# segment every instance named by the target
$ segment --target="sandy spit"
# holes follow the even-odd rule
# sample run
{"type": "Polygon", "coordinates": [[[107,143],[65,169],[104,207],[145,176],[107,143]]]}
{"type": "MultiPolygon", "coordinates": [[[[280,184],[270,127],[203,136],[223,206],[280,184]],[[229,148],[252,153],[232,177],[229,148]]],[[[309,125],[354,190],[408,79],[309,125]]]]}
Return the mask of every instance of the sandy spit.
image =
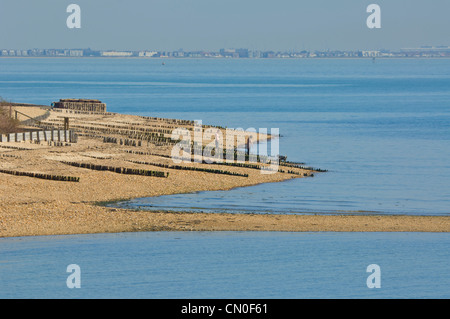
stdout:
{"type": "Polygon", "coordinates": [[[78,203],[56,202],[32,203],[18,205],[16,210],[2,210],[0,222],[0,237],[76,234],[132,232],[141,231],[274,231],[297,232],[450,232],[450,217],[442,216],[400,216],[392,215],[384,216],[369,215],[365,216],[357,215],[277,215],[210,213],[158,212],[128,210],[78,203]]]}
{"type": "MultiPolygon", "coordinates": [[[[312,178],[314,171],[302,168],[283,167],[284,171],[273,174],[262,174],[260,170],[250,168],[191,163],[180,164],[187,167],[194,166],[206,169],[220,169],[249,176],[243,177],[197,171],[162,168],[151,164],[171,164],[170,159],[153,154],[170,154],[170,146],[144,141],[140,147],[121,145],[117,143],[105,143],[104,135],[122,139],[131,135],[136,139],[142,134],[155,128],[167,135],[177,124],[165,119],[154,119],[120,114],[90,115],[53,112],[44,124],[60,127],[64,116],[70,117],[70,124],[80,135],[78,142],[58,147],[45,142],[39,144],[27,142],[16,143],[0,142],[0,170],[78,177],[80,182],[66,182],[0,173],[0,237],[6,237],[147,231],[276,231],[299,232],[450,232],[450,216],[324,215],[319,214],[289,215],[162,212],[109,208],[97,204],[97,202],[210,190],[222,190],[265,183],[281,182],[294,178],[312,178]],[[109,171],[99,171],[67,165],[68,161],[98,165],[160,171],[171,174],[166,178],[119,174],[109,171]]],[[[43,111],[30,109],[32,115],[43,111]]]]}

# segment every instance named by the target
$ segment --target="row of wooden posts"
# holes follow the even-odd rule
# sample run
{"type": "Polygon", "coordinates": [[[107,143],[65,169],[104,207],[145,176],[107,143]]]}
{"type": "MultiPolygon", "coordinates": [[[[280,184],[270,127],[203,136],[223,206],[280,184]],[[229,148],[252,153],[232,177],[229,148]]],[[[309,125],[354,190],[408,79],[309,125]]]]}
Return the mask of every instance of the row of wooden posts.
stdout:
{"type": "Polygon", "coordinates": [[[77,167],[100,171],[108,171],[121,174],[139,175],[144,176],[164,177],[167,178],[169,174],[161,171],[146,170],[140,169],[129,168],[100,165],[88,163],[72,162],[62,161],[62,163],[72,166],[77,167]]]}
{"type": "Polygon", "coordinates": [[[18,176],[23,176],[36,178],[50,180],[58,181],[79,182],[80,178],[80,177],[67,176],[57,175],[45,174],[41,173],[25,172],[10,170],[0,169],[0,173],[3,173],[18,176]]]}
{"type": "Polygon", "coordinates": [[[194,123],[194,121],[190,120],[172,119],[160,118],[156,117],[140,116],[141,118],[149,120],[159,121],[163,121],[167,123],[179,125],[193,125],[194,123]]]}
{"type": "Polygon", "coordinates": [[[103,138],[103,142],[106,143],[110,143],[123,145],[128,146],[141,147],[142,145],[142,141],[140,140],[122,139],[120,139],[116,137],[110,137],[104,136],[103,138]]]}
{"type": "Polygon", "coordinates": [[[173,132],[171,130],[165,129],[139,128],[139,127],[132,128],[115,125],[103,125],[107,127],[97,127],[101,124],[96,124],[96,126],[91,125],[79,124],[71,124],[71,128],[77,131],[84,132],[100,133],[101,134],[126,136],[130,138],[138,138],[144,140],[152,141],[165,142],[169,143],[174,141],[170,137],[166,137],[165,134],[170,134],[173,132]]]}
{"type": "MultiPolygon", "coordinates": [[[[179,159],[186,160],[186,158],[180,157],[174,157],[170,155],[159,154],[150,152],[137,151],[133,150],[125,150],[125,152],[138,155],[144,155],[157,156],[161,157],[179,159]]],[[[232,163],[228,162],[222,162],[224,163],[216,162],[211,163],[214,164],[221,164],[240,167],[255,168],[260,168],[260,166],[256,164],[237,163],[233,162],[232,163]]],[[[243,155],[238,152],[234,151],[234,157],[233,161],[238,159],[238,155],[243,155]]],[[[255,159],[261,161],[262,157],[255,157],[255,159]]],[[[249,156],[248,155],[244,157],[247,161],[249,160],[249,156]]],[[[211,164],[204,160],[203,163],[211,164]]],[[[195,155],[195,153],[191,151],[191,155],[195,155]]],[[[227,153],[226,150],[225,152],[224,150],[224,157],[227,153]]],[[[230,151],[233,152],[233,150],[230,151]]]]}
{"type": "Polygon", "coordinates": [[[0,157],[11,158],[21,158],[21,156],[10,154],[0,154],[0,157]]]}
{"type": "Polygon", "coordinates": [[[18,133],[11,133],[3,135],[0,135],[0,142],[14,142],[35,141],[39,142],[44,141],[54,141],[63,142],[61,141],[75,143],[77,142],[77,135],[73,131],[69,130],[56,130],[50,129],[52,130],[22,132],[18,133]]]}
{"type": "Polygon", "coordinates": [[[68,109],[62,109],[64,108],[58,109],[59,108],[54,108],[53,107],[52,112],[66,113],[71,114],[77,114],[96,115],[113,115],[114,113],[109,112],[105,112],[87,111],[78,110],[68,109]]]}
{"type": "Polygon", "coordinates": [[[0,148],[10,149],[19,150],[32,150],[32,149],[15,146],[9,145],[0,145],[0,148]]]}
{"type": "Polygon", "coordinates": [[[244,174],[233,172],[215,169],[210,169],[197,167],[193,167],[176,165],[172,165],[160,163],[147,162],[139,161],[128,160],[128,161],[133,163],[138,164],[150,165],[169,169],[184,170],[195,171],[211,173],[218,174],[230,175],[233,176],[248,177],[248,174],[244,174]]]}
{"type": "MultiPolygon", "coordinates": [[[[206,162],[204,159],[202,163],[209,164],[218,165],[222,165],[246,168],[257,169],[264,169],[264,167],[260,165],[256,164],[247,163],[227,162],[226,161],[220,162],[212,161],[214,162],[206,162]]],[[[140,151],[128,150],[123,150],[127,153],[139,155],[146,155],[162,157],[167,158],[172,158],[172,156],[168,155],[140,151]]],[[[297,163],[288,163],[290,164],[285,166],[296,168],[314,171],[319,172],[327,172],[327,170],[317,168],[307,167],[302,166],[297,163]]],[[[312,174],[308,175],[307,173],[303,173],[292,170],[288,170],[278,169],[278,172],[298,175],[309,176],[315,176],[312,174]]],[[[279,165],[283,167],[284,162],[280,162],[279,165]]],[[[139,163],[147,163],[145,162],[136,162],[139,163]]],[[[175,158],[178,159],[184,159],[182,158],[175,158]]],[[[155,165],[152,162],[151,165],[155,165]]]]}

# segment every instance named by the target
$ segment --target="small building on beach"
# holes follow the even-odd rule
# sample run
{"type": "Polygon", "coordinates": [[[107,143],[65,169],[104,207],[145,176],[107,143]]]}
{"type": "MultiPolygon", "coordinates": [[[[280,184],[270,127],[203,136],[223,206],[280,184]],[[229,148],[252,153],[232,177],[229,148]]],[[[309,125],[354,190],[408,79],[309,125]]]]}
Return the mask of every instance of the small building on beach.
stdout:
{"type": "Polygon", "coordinates": [[[53,108],[62,109],[66,109],[78,111],[93,112],[106,112],[106,104],[98,100],[90,99],[60,99],[60,102],[53,102],[52,105],[53,108]]]}

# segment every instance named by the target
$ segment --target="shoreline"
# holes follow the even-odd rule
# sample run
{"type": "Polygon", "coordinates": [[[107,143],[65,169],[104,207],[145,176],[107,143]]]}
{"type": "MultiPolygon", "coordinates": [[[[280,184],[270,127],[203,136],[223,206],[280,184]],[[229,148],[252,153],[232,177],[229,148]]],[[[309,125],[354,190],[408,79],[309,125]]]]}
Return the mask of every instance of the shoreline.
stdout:
{"type": "Polygon", "coordinates": [[[90,204],[58,202],[59,203],[39,203],[27,204],[28,208],[26,212],[3,214],[0,223],[0,238],[35,236],[133,232],[164,231],[196,231],[200,232],[233,231],[295,232],[435,232],[446,233],[450,232],[450,216],[374,215],[332,215],[310,214],[298,215],[264,214],[210,213],[137,210],[98,206],[90,204]]]}
{"type": "MultiPolygon", "coordinates": [[[[0,238],[30,236],[129,232],[140,231],[265,231],[310,232],[330,231],[337,232],[369,232],[378,231],[401,232],[450,232],[450,216],[366,215],[324,215],[309,213],[305,215],[174,212],[151,211],[105,207],[104,204],[128,199],[205,191],[229,190],[235,188],[285,181],[295,178],[311,178],[322,170],[303,166],[281,165],[270,174],[263,174],[260,167],[269,165],[259,163],[257,168],[248,161],[237,165],[224,165],[190,162],[173,165],[170,155],[173,145],[170,139],[173,129],[186,128],[193,134],[195,127],[191,121],[145,117],[115,113],[98,114],[51,111],[49,117],[40,122],[51,127],[62,127],[64,117],[70,118],[71,129],[78,135],[78,142],[57,144],[43,141],[0,142],[0,238]],[[133,145],[122,143],[122,139],[132,139],[133,145]],[[67,176],[73,178],[69,182],[67,176]]],[[[24,112],[39,115],[40,108],[28,107],[24,112]]],[[[259,134],[255,136],[257,141],[266,140],[271,136],[259,134]]],[[[207,145],[210,141],[205,139],[202,145],[207,145]]]]}

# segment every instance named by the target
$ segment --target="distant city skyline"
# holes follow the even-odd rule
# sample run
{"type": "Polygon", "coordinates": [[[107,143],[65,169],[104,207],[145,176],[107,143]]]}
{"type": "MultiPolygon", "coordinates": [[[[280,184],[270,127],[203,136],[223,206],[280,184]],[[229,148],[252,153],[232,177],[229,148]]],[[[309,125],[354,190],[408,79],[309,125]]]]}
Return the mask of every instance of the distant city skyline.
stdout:
{"type": "Polygon", "coordinates": [[[339,0],[317,0],[308,2],[295,0],[229,0],[225,1],[213,0],[131,0],[127,1],[113,0],[39,0],[2,0],[0,7],[0,48],[22,49],[39,48],[90,48],[94,50],[141,50],[174,51],[182,48],[187,51],[203,50],[216,52],[222,48],[247,48],[253,51],[278,50],[282,51],[347,50],[394,50],[425,45],[450,45],[450,20],[448,16],[450,1],[446,0],[339,0]],[[367,14],[366,9],[371,2],[381,6],[381,29],[369,29],[366,25],[367,14]],[[69,14],[65,11],[70,3],[78,4],[81,9],[81,29],[70,29],[65,25],[69,14]]]}
{"type": "Polygon", "coordinates": [[[327,57],[350,58],[375,58],[422,57],[426,58],[433,57],[439,57],[450,58],[450,46],[423,46],[418,48],[406,48],[394,51],[390,50],[332,50],[320,51],[316,50],[312,51],[307,50],[297,51],[282,51],[272,50],[268,51],[252,50],[245,48],[235,49],[223,48],[218,51],[199,50],[191,51],[186,51],[182,49],[173,51],[165,50],[160,51],[152,50],[103,50],[81,49],[38,49],[18,50],[0,48],[0,57],[108,57],[112,58],[117,57],[130,57],[149,58],[162,57],[166,58],[170,57],[175,58],[318,58],[327,57]]]}

